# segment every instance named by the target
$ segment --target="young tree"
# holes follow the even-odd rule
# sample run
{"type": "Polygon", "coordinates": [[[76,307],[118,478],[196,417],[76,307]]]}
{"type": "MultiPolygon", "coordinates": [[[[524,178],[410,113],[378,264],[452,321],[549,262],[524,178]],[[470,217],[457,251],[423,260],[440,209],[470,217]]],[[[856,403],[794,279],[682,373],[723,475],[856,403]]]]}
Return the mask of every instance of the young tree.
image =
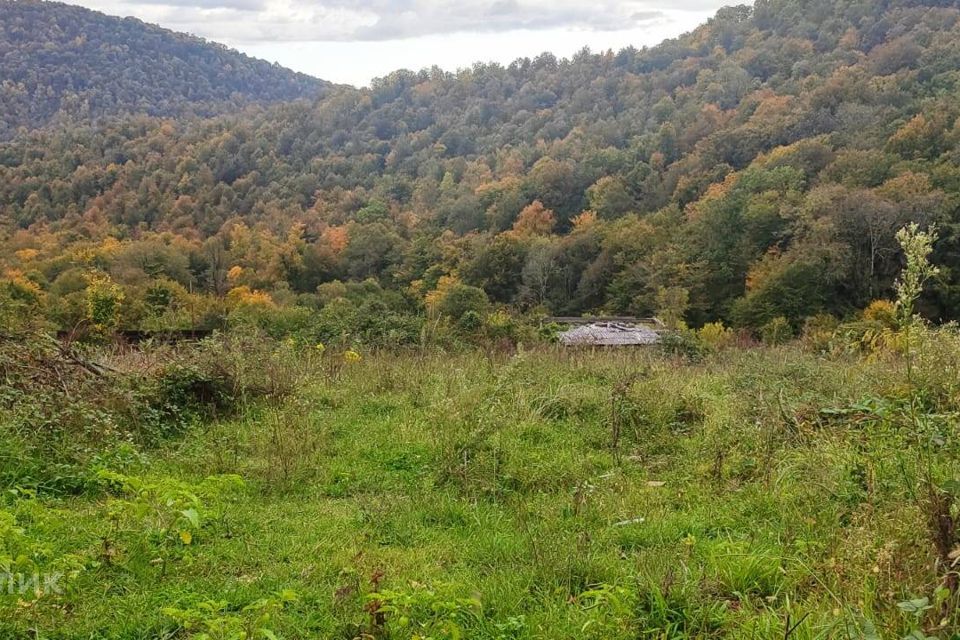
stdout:
{"type": "Polygon", "coordinates": [[[546,239],[540,239],[532,244],[528,252],[527,259],[522,271],[522,296],[536,306],[541,306],[546,304],[551,282],[557,270],[554,245],[546,239]]]}
{"type": "Polygon", "coordinates": [[[108,331],[118,326],[122,305],[125,297],[123,290],[106,275],[97,273],[92,276],[86,291],[87,313],[87,318],[97,331],[108,331]]]}

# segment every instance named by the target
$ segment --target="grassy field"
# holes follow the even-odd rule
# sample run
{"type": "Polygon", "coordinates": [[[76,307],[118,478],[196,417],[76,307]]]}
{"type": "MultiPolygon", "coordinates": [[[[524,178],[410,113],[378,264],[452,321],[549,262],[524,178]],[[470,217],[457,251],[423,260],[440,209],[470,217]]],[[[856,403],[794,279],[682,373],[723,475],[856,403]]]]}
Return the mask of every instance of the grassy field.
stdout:
{"type": "Polygon", "coordinates": [[[959,628],[946,553],[956,544],[952,481],[959,477],[956,435],[959,339],[935,339],[908,367],[904,357],[821,356],[797,346],[728,350],[694,361],[641,350],[566,352],[550,348],[514,354],[363,354],[360,359],[277,344],[272,357],[250,363],[251,374],[270,374],[276,393],[236,397],[232,415],[195,420],[176,433],[149,440],[137,433],[83,436],[82,489],[54,492],[9,470],[25,465],[28,438],[7,406],[5,492],[0,513],[0,563],[14,573],[64,574],[50,588],[5,588],[0,596],[0,635],[4,638],[711,638],[947,638],[959,628]]]}

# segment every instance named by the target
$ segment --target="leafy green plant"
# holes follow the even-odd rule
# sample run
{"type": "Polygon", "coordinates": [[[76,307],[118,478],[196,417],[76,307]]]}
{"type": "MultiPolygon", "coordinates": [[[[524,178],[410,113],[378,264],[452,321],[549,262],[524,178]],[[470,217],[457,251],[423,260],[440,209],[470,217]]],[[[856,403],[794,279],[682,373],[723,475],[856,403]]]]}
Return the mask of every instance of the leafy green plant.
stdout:
{"type": "Polygon", "coordinates": [[[243,488],[244,484],[240,477],[234,475],[214,476],[195,486],[169,478],[149,479],[126,475],[102,469],[97,476],[104,487],[123,497],[113,500],[109,505],[110,517],[115,526],[114,536],[126,531],[132,531],[138,541],[150,555],[159,554],[163,572],[166,571],[168,558],[175,549],[193,545],[201,530],[205,519],[214,512],[207,505],[243,488]]]}
{"type": "Polygon", "coordinates": [[[115,328],[119,322],[121,310],[125,296],[123,289],[111,280],[107,274],[95,273],[90,276],[90,280],[87,290],[87,318],[98,331],[104,332],[115,328]]]}
{"type": "Polygon", "coordinates": [[[717,350],[729,347],[735,342],[736,337],[732,329],[725,327],[721,321],[711,323],[707,323],[697,331],[697,337],[708,349],[717,350]]]}
{"type": "Polygon", "coordinates": [[[44,596],[44,590],[49,588],[58,594],[70,587],[90,564],[89,559],[78,553],[59,554],[54,551],[53,545],[36,539],[28,534],[26,528],[20,526],[14,513],[0,509],[0,597],[11,596],[21,599],[39,598],[44,596]]]}
{"type": "Polygon", "coordinates": [[[898,602],[896,607],[907,617],[910,630],[902,640],[937,640],[937,636],[930,636],[924,631],[923,620],[931,613],[936,611],[950,596],[949,590],[940,587],[936,593],[932,602],[929,596],[898,602]]]}
{"type": "Polygon", "coordinates": [[[186,608],[166,607],[162,609],[162,614],[173,620],[186,635],[193,640],[278,640],[279,636],[270,628],[285,608],[299,601],[298,595],[293,590],[283,590],[268,597],[238,609],[232,609],[227,601],[203,601],[186,608]]]}
{"type": "Polygon", "coordinates": [[[219,414],[229,413],[234,401],[228,382],[224,375],[204,370],[196,366],[173,364],[165,368],[135,389],[144,406],[139,409],[149,437],[167,437],[181,433],[198,420],[212,418],[219,414]]]}
{"type": "Polygon", "coordinates": [[[692,362],[698,362],[702,360],[708,352],[704,342],[701,341],[696,331],[684,328],[680,328],[676,330],[664,333],[661,337],[659,344],[661,350],[668,354],[684,358],[692,362]]]}
{"type": "Polygon", "coordinates": [[[765,344],[772,346],[782,345],[788,341],[793,337],[793,329],[787,319],[782,316],[778,316],[769,321],[760,328],[760,334],[762,339],[765,344]]]}
{"type": "Polygon", "coordinates": [[[17,526],[15,516],[5,511],[0,511],[0,571],[9,574],[24,571],[32,571],[36,569],[36,560],[38,556],[43,555],[45,550],[31,542],[27,537],[23,528],[17,526]]]}
{"type": "Polygon", "coordinates": [[[371,631],[376,633],[386,627],[390,628],[394,637],[411,638],[418,640],[457,640],[468,636],[468,632],[483,619],[483,609],[479,599],[453,596],[446,591],[428,587],[424,585],[416,585],[408,591],[382,590],[367,595],[368,609],[371,614],[371,631]]]}

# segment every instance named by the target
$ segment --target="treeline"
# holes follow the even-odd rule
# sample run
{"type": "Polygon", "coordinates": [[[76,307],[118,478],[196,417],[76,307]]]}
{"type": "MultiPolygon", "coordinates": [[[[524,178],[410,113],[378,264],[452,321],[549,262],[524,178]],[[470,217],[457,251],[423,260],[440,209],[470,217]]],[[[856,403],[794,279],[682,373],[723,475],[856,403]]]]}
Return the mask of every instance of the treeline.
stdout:
{"type": "Polygon", "coordinates": [[[492,309],[563,313],[663,314],[696,325],[719,320],[755,330],[781,317],[796,329],[818,313],[846,316],[889,294],[901,261],[894,233],[908,221],[939,225],[934,261],[943,267],[922,308],[934,320],[960,317],[958,202],[960,187],[960,13],[955,2],[759,0],[754,7],[727,8],[691,34],[650,49],[519,60],[509,66],[479,65],[452,75],[441,71],[397,72],[364,91],[340,87],[312,104],[297,102],[200,121],[131,118],[96,127],[68,126],[24,135],[0,147],[0,203],[4,236],[2,257],[10,285],[63,327],[82,321],[103,291],[118,300],[116,322],[132,328],[156,321],[195,327],[249,307],[282,314],[362,318],[380,308],[379,320],[436,313],[467,326],[485,321],[492,309]]]}
{"type": "Polygon", "coordinates": [[[56,122],[88,122],[121,114],[145,114],[160,116],[193,114],[207,116],[235,109],[248,102],[272,103],[319,95],[329,84],[247,56],[223,46],[156,27],[131,18],[119,19],[75,6],[37,0],[1,0],[0,5],[0,140],[13,136],[21,126],[30,129],[56,122]]]}

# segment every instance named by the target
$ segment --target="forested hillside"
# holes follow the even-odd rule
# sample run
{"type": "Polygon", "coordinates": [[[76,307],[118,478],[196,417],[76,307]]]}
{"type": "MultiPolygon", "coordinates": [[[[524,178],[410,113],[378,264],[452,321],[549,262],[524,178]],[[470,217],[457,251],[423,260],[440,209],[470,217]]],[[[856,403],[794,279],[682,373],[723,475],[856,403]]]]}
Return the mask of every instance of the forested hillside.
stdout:
{"type": "MultiPolygon", "coordinates": [[[[258,107],[200,122],[142,118],[120,120],[94,127],[69,125],[24,135],[0,147],[3,260],[11,289],[65,327],[90,315],[91,299],[112,298],[123,326],[215,324],[239,308],[262,309],[301,319],[327,308],[330,322],[369,322],[438,308],[454,319],[492,303],[512,311],[659,313],[695,324],[717,320],[754,330],[782,316],[795,330],[817,315],[846,316],[889,293],[901,260],[893,233],[910,220],[940,226],[934,259],[942,268],[923,309],[934,320],[960,316],[960,200],[960,11],[955,1],[759,0],[754,7],[728,8],[693,33],[651,49],[520,60],[506,67],[481,64],[453,75],[439,71],[397,72],[364,90],[338,88],[317,101],[258,107]]],[[[419,330],[393,318],[394,340],[416,339],[419,330]]],[[[336,326],[359,337],[366,328],[336,326]]],[[[17,11],[48,6],[14,4],[17,11]]]]}
{"type": "Polygon", "coordinates": [[[152,26],[132,18],[120,19],[75,6],[36,0],[1,0],[0,5],[0,140],[10,136],[20,127],[35,128],[53,121],[82,122],[119,114],[143,113],[158,116],[194,113],[211,115],[250,101],[274,102],[318,95],[327,83],[244,55],[217,44],[152,26]]]}

